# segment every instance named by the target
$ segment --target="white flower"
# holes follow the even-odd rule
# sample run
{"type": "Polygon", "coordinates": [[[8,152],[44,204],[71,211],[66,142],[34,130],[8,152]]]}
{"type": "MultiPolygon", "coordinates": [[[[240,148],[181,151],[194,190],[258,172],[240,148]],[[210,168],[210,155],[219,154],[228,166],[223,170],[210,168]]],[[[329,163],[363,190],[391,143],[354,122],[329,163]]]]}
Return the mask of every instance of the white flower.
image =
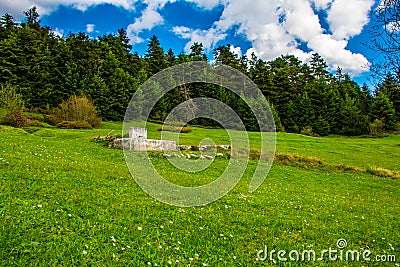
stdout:
{"type": "Polygon", "coordinates": [[[38,208],[42,208],[42,205],[40,204],[37,205],[38,208]]]}
{"type": "Polygon", "coordinates": [[[87,253],[86,249],[85,251],[84,249],[82,252],[83,255],[86,255],[87,253]]]}
{"type": "Polygon", "coordinates": [[[164,226],[162,225],[161,224],[160,229],[164,229],[164,226]]]}
{"type": "Polygon", "coordinates": [[[181,242],[180,241],[177,242],[180,246],[181,242]]]}
{"type": "Polygon", "coordinates": [[[173,221],[169,221],[170,224],[173,224],[173,221]]]}
{"type": "Polygon", "coordinates": [[[142,231],[142,227],[140,226],[138,226],[138,230],[141,231],[142,231]]]}
{"type": "Polygon", "coordinates": [[[193,258],[189,258],[190,261],[193,261],[193,258]]]}
{"type": "Polygon", "coordinates": [[[168,264],[171,265],[172,265],[172,261],[168,261],[168,264]]]}
{"type": "Polygon", "coordinates": [[[129,249],[131,248],[129,245],[125,246],[129,249]]]}
{"type": "Polygon", "coordinates": [[[233,259],[236,260],[236,256],[233,256],[233,259]]]}
{"type": "Polygon", "coordinates": [[[68,214],[69,217],[72,217],[72,214],[68,214]]]}

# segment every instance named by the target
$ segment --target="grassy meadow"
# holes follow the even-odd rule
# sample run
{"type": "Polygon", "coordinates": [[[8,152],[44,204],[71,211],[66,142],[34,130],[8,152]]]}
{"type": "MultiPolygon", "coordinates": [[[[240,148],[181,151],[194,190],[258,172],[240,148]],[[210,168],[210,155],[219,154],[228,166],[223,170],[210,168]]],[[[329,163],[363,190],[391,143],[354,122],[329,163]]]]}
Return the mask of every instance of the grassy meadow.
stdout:
{"type": "MultiPolygon", "coordinates": [[[[333,136],[320,138],[284,133],[277,133],[277,158],[262,186],[252,194],[248,193],[248,186],[257,162],[250,161],[243,178],[234,189],[221,199],[203,207],[179,208],[156,201],[143,192],[133,179],[125,163],[122,150],[108,148],[90,140],[97,135],[105,135],[112,130],[120,135],[122,123],[105,122],[100,130],[69,130],[50,128],[37,128],[17,129],[0,125],[0,266],[263,266],[399,266],[400,228],[400,135],[393,135],[383,138],[352,138],[333,136]],[[266,249],[292,251],[316,250],[318,256],[322,250],[336,249],[339,238],[348,241],[345,250],[371,251],[371,261],[331,261],[326,258],[321,261],[287,261],[256,260],[258,251],[266,249]],[[379,262],[375,259],[377,255],[396,256],[396,262],[379,262]]],[[[225,168],[228,159],[218,157],[210,168],[197,174],[183,173],[172,166],[163,157],[153,157],[153,162],[163,176],[172,181],[188,185],[208,183],[225,168]]],[[[225,130],[192,127],[192,132],[181,135],[181,144],[196,145],[204,138],[212,138],[216,144],[230,144],[225,130]]],[[[160,138],[157,124],[148,124],[149,138],[160,138]]],[[[257,147],[260,133],[249,133],[252,147],[257,147]]]]}

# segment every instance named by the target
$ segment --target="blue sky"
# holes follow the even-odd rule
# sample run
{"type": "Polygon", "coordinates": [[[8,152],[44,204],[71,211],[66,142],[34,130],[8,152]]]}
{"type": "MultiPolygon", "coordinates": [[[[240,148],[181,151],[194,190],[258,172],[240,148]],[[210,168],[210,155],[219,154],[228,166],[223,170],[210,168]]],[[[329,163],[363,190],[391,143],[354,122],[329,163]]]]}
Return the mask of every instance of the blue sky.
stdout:
{"type": "Polygon", "coordinates": [[[85,32],[94,38],[99,35],[117,32],[118,28],[123,28],[127,31],[133,46],[133,50],[143,55],[146,49],[148,38],[155,34],[159,37],[162,47],[166,50],[172,48],[175,53],[187,52],[193,42],[202,42],[209,57],[212,57],[212,50],[220,45],[231,44],[231,49],[240,55],[249,55],[254,52],[258,56],[266,60],[271,60],[283,54],[293,54],[305,62],[309,59],[312,53],[317,52],[324,57],[333,71],[339,66],[362,84],[368,75],[368,64],[377,56],[361,43],[368,42],[367,28],[371,27],[368,17],[369,11],[377,5],[377,0],[157,0],[35,0],[13,1],[0,1],[0,14],[10,13],[18,20],[23,19],[22,12],[35,5],[41,15],[42,24],[49,26],[58,33],[66,35],[70,32],[85,32]]]}

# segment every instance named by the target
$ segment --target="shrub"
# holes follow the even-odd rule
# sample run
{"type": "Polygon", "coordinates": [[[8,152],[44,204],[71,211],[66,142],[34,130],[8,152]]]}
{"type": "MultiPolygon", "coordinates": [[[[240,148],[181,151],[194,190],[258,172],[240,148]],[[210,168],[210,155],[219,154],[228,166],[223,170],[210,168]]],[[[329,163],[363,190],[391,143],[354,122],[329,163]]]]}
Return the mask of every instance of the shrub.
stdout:
{"type": "Polygon", "coordinates": [[[184,127],[183,128],[170,126],[165,126],[164,129],[161,127],[157,128],[157,131],[163,131],[176,132],[185,133],[189,133],[193,130],[192,129],[184,127]]]}
{"type": "Polygon", "coordinates": [[[92,127],[88,122],[84,121],[63,121],[57,124],[58,129],[59,128],[64,129],[92,129],[92,127]]]}
{"type": "Polygon", "coordinates": [[[305,127],[301,130],[300,134],[309,136],[318,137],[319,137],[319,135],[313,132],[313,130],[311,126],[307,126],[305,127]]]}
{"type": "Polygon", "coordinates": [[[400,122],[397,122],[395,126],[395,133],[400,133],[400,122]]]}
{"type": "Polygon", "coordinates": [[[81,127],[85,126],[84,128],[99,128],[101,125],[101,118],[98,117],[97,113],[96,108],[90,100],[85,96],[78,96],[74,95],[67,100],[61,103],[58,108],[52,109],[49,115],[45,117],[47,122],[53,125],[60,125],[64,127],[71,126],[81,127]],[[71,124],[71,122],[76,122],[76,125],[71,124]],[[84,126],[83,122],[87,122],[84,126]],[[91,127],[86,127],[89,125],[91,127]]]}
{"type": "Polygon", "coordinates": [[[373,135],[378,135],[376,136],[383,134],[384,132],[385,125],[384,125],[383,121],[377,119],[372,123],[370,125],[370,134],[373,135]]]}
{"type": "Polygon", "coordinates": [[[31,117],[23,114],[24,106],[24,102],[21,95],[17,93],[14,87],[10,85],[1,86],[0,91],[0,107],[2,110],[0,118],[0,124],[8,125],[19,128],[27,125],[31,118],[31,117]]]}

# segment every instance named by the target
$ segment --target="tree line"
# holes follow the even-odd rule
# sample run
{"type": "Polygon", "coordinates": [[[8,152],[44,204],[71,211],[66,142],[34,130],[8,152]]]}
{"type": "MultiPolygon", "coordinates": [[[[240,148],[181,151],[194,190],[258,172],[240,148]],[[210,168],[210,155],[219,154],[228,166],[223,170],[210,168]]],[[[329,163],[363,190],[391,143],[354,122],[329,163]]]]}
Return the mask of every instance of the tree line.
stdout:
{"type": "MultiPolygon", "coordinates": [[[[122,121],[130,99],[144,81],[159,71],[177,64],[193,61],[211,62],[207,56],[201,43],[194,43],[190,49],[190,53],[175,54],[172,49],[165,51],[156,36],[151,37],[147,45],[146,53],[142,56],[133,51],[125,29],[119,29],[117,34],[108,34],[93,38],[82,32],[58,36],[49,27],[41,25],[35,6],[25,12],[25,18],[22,23],[16,23],[13,17],[7,13],[0,18],[0,85],[14,86],[21,95],[27,108],[49,109],[56,107],[63,101],[74,95],[85,95],[95,104],[101,117],[105,120],[122,121]]],[[[233,53],[228,44],[216,48],[213,52],[213,64],[224,64],[239,70],[253,80],[269,102],[275,119],[277,130],[297,133],[306,132],[321,135],[333,134],[354,135],[368,134],[374,124],[378,124],[386,131],[393,131],[400,120],[400,82],[398,76],[389,74],[374,88],[370,89],[366,85],[360,86],[339,68],[335,73],[331,73],[325,60],[315,52],[309,63],[304,63],[291,55],[285,55],[270,61],[265,61],[253,54],[250,58],[233,53]]],[[[150,115],[152,119],[162,121],[170,111],[180,103],[189,99],[202,96],[215,98],[231,106],[240,116],[249,130],[257,130],[254,116],[249,108],[241,98],[224,88],[213,85],[198,83],[176,88],[164,96],[157,104],[150,115]]],[[[207,125],[212,125],[216,123],[206,119],[198,119],[192,123],[207,125]]]]}

